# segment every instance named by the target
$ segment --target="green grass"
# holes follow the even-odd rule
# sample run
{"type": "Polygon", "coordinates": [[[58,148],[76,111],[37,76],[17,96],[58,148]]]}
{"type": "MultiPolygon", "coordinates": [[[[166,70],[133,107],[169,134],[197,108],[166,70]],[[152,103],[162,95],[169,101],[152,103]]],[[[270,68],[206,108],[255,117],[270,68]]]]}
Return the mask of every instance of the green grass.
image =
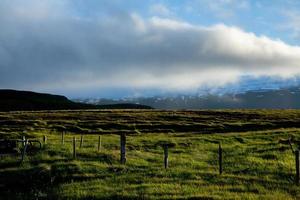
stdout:
{"type": "Polygon", "coordinates": [[[294,185],[295,169],[295,158],[288,144],[281,141],[292,137],[294,142],[300,141],[300,129],[295,125],[300,118],[300,111],[269,111],[263,110],[223,111],[120,111],[32,112],[0,113],[1,137],[8,137],[19,138],[24,134],[28,137],[42,140],[42,136],[46,134],[48,141],[41,151],[27,156],[24,163],[20,166],[17,161],[20,157],[1,157],[0,164],[0,199],[273,199],[300,199],[300,186],[294,185]],[[107,134],[124,132],[130,133],[127,137],[127,161],[126,165],[119,164],[119,135],[107,134]],[[220,141],[224,151],[224,174],[218,175],[218,145],[220,141]],[[162,144],[167,142],[173,145],[169,150],[169,169],[164,169],[162,144]],[[83,147],[79,150],[79,140],[80,136],[77,131],[71,132],[72,126],[77,126],[85,132],[83,147]],[[65,144],[61,145],[61,131],[50,128],[58,125],[68,127],[65,137],[65,144]],[[77,136],[77,160],[72,159],[72,137],[77,136]],[[92,132],[96,129],[103,134],[101,152],[97,152],[98,135],[92,132]],[[181,124],[191,126],[184,131],[180,128],[181,124]],[[199,129],[199,123],[206,126],[206,130],[199,129]],[[26,132],[19,132],[20,127],[26,128],[26,132]],[[248,131],[245,129],[250,123],[252,128],[248,131]],[[144,130],[151,130],[151,126],[155,127],[153,132],[148,132],[144,130]],[[174,129],[171,125],[177,124],[174,129]]]}

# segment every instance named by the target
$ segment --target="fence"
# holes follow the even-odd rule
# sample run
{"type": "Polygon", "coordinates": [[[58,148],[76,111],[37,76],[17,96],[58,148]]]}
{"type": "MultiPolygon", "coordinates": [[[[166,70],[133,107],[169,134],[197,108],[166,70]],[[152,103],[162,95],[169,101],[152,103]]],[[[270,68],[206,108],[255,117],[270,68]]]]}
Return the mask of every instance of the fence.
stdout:
{"type": "MultiPolygon", "coordinates": [[[[29,143],[33,142],[37,142],[41,145],[39,146],[46,145],[50,145],[49,142],[48,138],[45,134],[42,138],[42,143],[39,142],[39,140],[26,139],[24,135],[21,140],[14,140],[16,141],[20,143],[21,143],[22,147],[21,158],[21,164],[24,160],[24,158],[26,154],[26,150],[28,146],[29,143]]],[[[295,167],[296,171],[295,176],[295,184],[298,185],[300,184],[300,153],[299,149],[294,150],[290,140],[289,138],[289,144],[293,153],[295,156],[295,167]]],[[[126,165],[126,134],[121,132],[120,137],[120,164],[126,165]]],[[[77,141],[78,141],[76,136],[73,136],[71,141],[72,143],[72,155],[73,159],[77,159],[77,149],[80,148],[84,148],[84,141],[85,143],[84,135],[80,135],[79,143],[79,147],[78,148],[77,141]]],[[[219,174],[222,175],[224,171],[223,158],[223,149],[221,143],[219,143],[218,146],[218,152],[216,156],[218,161],[218,164],[219,174]]],[[[164,155],[163,164],[165,169],[169,168],[169,148],[172,146],[167,143],[161,145],[163,150],[163,157],[164,155]]],[[[96,145],[98,153],[99,152],[100,152],[102,148],[102,139],[103,135],[98,135],[98,137],[97,141],[93,140],[93,141],[96,145]]],[[[65,132],[62,132],[60,138],[60,143],[61,145],[65,145],[66,140],[65,139],[65,132]]],[[[4,140],[0,140],[0,142],[6,141],[4,140]]]]}

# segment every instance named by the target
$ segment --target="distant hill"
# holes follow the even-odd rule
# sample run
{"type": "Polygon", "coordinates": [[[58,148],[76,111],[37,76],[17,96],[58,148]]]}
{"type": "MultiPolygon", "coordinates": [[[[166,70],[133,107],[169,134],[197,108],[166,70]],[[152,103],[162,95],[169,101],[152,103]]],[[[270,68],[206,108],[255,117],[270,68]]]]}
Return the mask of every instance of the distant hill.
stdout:
{"type": "Polygon", "coordinates": [[[52,110],[59,110],[82,109],[148,109],[152,108],[148,106],[134,104],[130,103],[125,103],[113,105],[94,105],[83,103],[78,103],[74,102],[63,96],[49,94],[39,93],[28,91],[6,90],[0,90],[0,111],[23,111],[52,110]]]}
{"type": "Polygon", "coordinates": [[[154,97],[144,98],[122,99],[118,100],[100,99],[86,99],[78,102],[92,103],[99,105],[103,104],[122,103],[138,103],[144,105],[148,105],[154,108],[161,109],[226,109],[237,108],[264,109],[262,108],[271,109],[300,109],[300,87],[291,87],[289,88],[280,89],[256,90],[248,91],[243,93],[235,94],[213,95],[202,95],[198,96],[192,95],[182,95],[174,97],[154,97]]]}

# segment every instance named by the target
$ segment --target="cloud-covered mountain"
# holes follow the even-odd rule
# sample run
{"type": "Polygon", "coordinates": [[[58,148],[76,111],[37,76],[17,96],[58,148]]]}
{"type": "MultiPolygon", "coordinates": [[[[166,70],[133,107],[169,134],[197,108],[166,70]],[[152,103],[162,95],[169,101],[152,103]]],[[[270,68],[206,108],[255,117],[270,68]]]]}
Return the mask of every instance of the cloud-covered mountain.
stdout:
{"type": "Polygon", "coordinates": [[[165,109],[214,109],[237,108],[242,108],[259,109],[263,108],[268,109],[300,109],[300,87],[293,87],[291,88],[280,89],[274,90],[269,89],[261,90],[252,90],[242,93],[234,94],[230,93],[222,95],[215,95],[211,94],[198,96],[192,95],[184,95],[172,97],[152,97],[144,98],[146,97],[136,98],[128,98],[116,100],[106,99],[77,99],[76,101],[100,105],[112,104],[117,103],[134,103],[148,105],[154,108],[165,109]]]}

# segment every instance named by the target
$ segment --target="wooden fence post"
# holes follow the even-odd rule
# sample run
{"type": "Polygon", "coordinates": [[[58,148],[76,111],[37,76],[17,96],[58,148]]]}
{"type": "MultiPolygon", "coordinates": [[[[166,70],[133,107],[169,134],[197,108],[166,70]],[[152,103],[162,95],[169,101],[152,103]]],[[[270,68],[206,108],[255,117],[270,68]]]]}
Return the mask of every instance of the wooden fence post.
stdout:
{"type": "Polygon", "coordinates": [[[28,144],[28,138],[27,140],[26,138],[25,143],[22,154],[21,159],[21,163],[23,163],[25,156],[28,144]]]}
{"type": "Polygon", "coordinates": [[[289,145],[292,151],[292,153],[296,153],[295,152],[292,145],[292,141],[291,136],[288,140],[289,145]]]}
{"type": "Polygon", "coordinates": [[[81,135],[80,144],[80,149],[83,145],[83,135],[81,135]]]}
{"type": "Polygon", "coordinates": [[[223,170],[222,161],[222,148],[221,143],[219,143],[219,147],[218,151],[219,157],[219,174],[222,174],[223,170]]]}
{"type": "Polygon", "coordinates": [[[298,148],[295,152],[295,156],[296,168],[296,174],[295,181],[297,185],[299,185],[300,175],[299,160],[299,150],[298,148]]]}
{"type": "Polygon", "coordinates": [[[164,166],[166,170],[168,167],[168,146],[166,143],[164,146],[163,144],[164,152],[164,166]]]}
{"type": "Polygon", "coordinates": [[[125,133],[121,133],[120,136],[120,162],[121,164],[125,164],[126,162],[126,135],[125,133]]]}
{"type": "Polygon", "coordinates": [[[64,130],[61,135],[61,142],[64,146],[64,133],[65,135],[64,130]]]}
{"type": "Polygon", "coordinates": [[[76,159],[76,138],[74,135],[73,140],[73,159],[76,159]]]}
{"type": "Polygon", "coordinates": [[[47,144],[47,136],[44,135],[43,138],[43,143],[44,145],[47,144]]]}
{"type": "Polygon", "coordinates": [[[24,149],[26,140],[25,136],[22,136],[22,146],[24,149]]]}
{"type": "Polygon", "coordinates": [[[98,153],[101,149],[101,135],[99,135],[98,142],[98,153]]]}

